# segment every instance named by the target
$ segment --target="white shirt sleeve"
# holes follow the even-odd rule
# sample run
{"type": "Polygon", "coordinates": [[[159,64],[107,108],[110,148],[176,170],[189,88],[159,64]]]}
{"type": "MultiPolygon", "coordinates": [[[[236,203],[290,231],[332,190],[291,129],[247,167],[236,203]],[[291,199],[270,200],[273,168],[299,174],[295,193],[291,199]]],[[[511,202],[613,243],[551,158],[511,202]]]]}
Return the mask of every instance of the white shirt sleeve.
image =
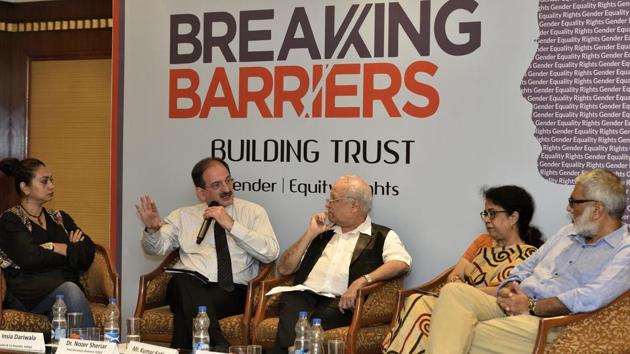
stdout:
{"type": "Polygon", "coordinates": [[[394,261],[394,260],[403,262],[410,266],[411,266],[412,259],[410,255],[405,248],[399,237],[395,231],[390,230],[386,237],[383,248],[383,262],[394,261]]]}
{"type": "Polygon", "coordinates": [[[245,225],[240,222],[235,220],[232,228],[230,232],[238,245],[253,257],[259,261],[265,263],[271,262],[278,258],[279,254],[279,244],[277,240],[267,213],[263,208],[256,208],[254,213],[246,221],[248,225],[245,225]]]}
{"type": "Polygon", "coordinates": [[[163,224],[157,232],[151,234],[151,233],[146,232],[146,228],[142,233],[141,243],[145,252],[150,255],[164,255],[171,251],[180,247],[177,237],[179,233],[181,220],[180,209],[174,211],[165,218],[163,224]]]}

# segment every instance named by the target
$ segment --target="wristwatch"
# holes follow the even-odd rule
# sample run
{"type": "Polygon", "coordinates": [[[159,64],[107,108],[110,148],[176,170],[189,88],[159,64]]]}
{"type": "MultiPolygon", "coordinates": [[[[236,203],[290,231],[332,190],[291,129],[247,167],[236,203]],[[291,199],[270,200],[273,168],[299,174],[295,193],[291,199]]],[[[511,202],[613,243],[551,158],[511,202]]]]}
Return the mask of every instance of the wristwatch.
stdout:
{"type": "Polygon", "coordinates": [[[48,243],[43,243],[41,246],[45,249],[49,250],[54,251],[54,246],[53,242],[46,242],[48,243]]]}
{"type": "Polygon", "coordinates": [[[372,277],[368,274],[366,274],[362,276],[366,279],[366,280],[368,284],[371,284],[373,281],[372,277]]]}
{"type": "Polygon", "coordinates": [[[530,315],[537,316],[535,312],[535,310],[537,302],[536,300],[529,298],[528,299],[528,307],[529,313],[530,315]]]}

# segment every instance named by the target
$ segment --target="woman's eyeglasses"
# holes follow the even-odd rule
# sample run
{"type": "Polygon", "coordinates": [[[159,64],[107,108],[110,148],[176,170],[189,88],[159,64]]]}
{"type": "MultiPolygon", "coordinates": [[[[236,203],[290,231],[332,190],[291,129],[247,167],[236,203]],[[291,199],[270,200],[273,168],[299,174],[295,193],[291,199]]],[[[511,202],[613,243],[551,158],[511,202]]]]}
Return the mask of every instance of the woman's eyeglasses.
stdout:
{"type": "Polygon", "coordinates": [[[509,212],[505,210],[499,210],[489,209],[481,212],[480,211],[480,216],[482,220],[486,220],[486,219],[491,221],[492,220],[496,217],[497,213],[504,213],[509,214],[509,212]]]}

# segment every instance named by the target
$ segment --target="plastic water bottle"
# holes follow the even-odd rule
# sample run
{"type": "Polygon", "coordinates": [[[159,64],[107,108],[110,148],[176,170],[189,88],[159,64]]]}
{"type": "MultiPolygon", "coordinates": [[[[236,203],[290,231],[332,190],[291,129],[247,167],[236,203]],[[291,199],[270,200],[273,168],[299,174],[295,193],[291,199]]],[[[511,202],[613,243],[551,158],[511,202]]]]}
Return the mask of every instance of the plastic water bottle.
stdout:
{"type": "Polygon", "coordinates": [[[51,343],[56,346],[62,338],[66,338],[67,334],[67,324],[66,317],[67,307],[64,301],[64,294],[58,294],[54,303],[52,307],[53,316],[51,324],[51,343]]]}
{"type": "Polygon", "coordinates": [[[324,331],[321,325],[321,318],[313,318],[311,327],[310,334],[311,347],[310,354],[324,354],[324,331]]]}
{"type": "Polygon", "coordinates": [[[118,308],[116,304],[116,298],[110,298],[107,307],[106,312],[106,316],[104,326],[104,341],[109,342],[120,343],[120,333],[119,320],[120,314],[118,308]]]}
{"type": "Polygon", "coordinates": [[[193,353],[202,350],[208,351],[210,339],[208,331],[210,321],[206,311],[207,310],[206,306],[198,306],[198,314],[193,320],[193,341],[192,345],[193,353]]]}
{"type": "Polygon", "coordinates": [[[309,353],[310,347],[310,326],[307,317],[307,312],[301,311],[299,314],[299,318],[296,324],[295,331],[294,354],[302,354],[309,353]]]}

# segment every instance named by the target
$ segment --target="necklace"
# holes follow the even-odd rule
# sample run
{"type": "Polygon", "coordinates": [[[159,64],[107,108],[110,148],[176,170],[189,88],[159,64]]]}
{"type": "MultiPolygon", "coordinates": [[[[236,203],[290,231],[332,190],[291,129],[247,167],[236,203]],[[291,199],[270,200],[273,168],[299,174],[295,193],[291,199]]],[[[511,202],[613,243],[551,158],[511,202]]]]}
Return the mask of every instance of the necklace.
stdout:
{"type": "Polygon", "coordinates": [[[39,214],[38,215],[32,214],[21,204],[20,203],[21,208],[30,216],[36,220],[34,220],[38,225],[42,226],[43,224],[44,223],[40,219],[43,213],[43,208],[41,209],[39,214]]]}

